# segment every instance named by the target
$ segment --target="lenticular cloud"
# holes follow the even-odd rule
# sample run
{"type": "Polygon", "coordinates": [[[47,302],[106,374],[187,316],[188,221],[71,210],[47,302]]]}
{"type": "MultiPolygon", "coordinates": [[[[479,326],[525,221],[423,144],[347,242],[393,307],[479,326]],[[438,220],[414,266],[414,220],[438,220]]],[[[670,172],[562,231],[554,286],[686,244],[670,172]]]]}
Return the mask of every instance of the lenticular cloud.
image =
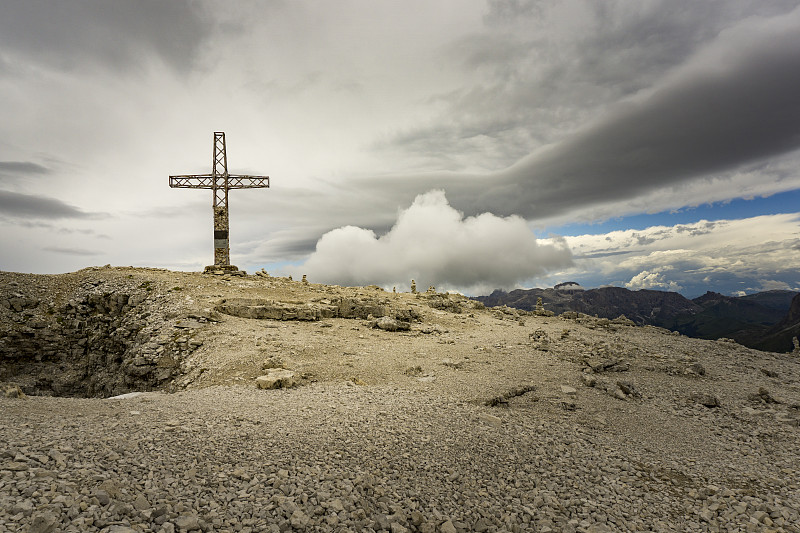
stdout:
{"type": "Polygon", "coordinates": [[[316,249],[305,263],[292,270],[297,274],[307,273],[311,281],[344,285],[362,285],[375,284],[387,287],[394,286],[406,290],[413,278],[422,290],[431,284],[442,290],[450,289],[468,292],[502,287],[506,288],[542,275],[549,270],[571,265],[571,253],[563,242],[540,242],[529,229],[524,219],[518,216],[500,217],[487,213],[465,218],[463,214],[450,206],[442,190],[434,190],[416,197],[411,206],[400,212],[397,221],[388,233],[379,237],[371,230],[350,226],[341,227],[324,234],[317,243],[316,249]]]}

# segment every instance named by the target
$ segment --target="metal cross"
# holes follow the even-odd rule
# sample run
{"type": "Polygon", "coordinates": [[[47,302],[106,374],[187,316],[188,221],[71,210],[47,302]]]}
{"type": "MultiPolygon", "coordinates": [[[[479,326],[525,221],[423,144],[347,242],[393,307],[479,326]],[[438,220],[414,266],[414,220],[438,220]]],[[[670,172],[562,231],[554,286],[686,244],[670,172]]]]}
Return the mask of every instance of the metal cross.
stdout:
{"type": "Polygon", "coordinates": [[[229,245],[229,230],[228,191],[234,189],[261,188],[269,188],[269,177],[265,176],[235,175],[229,175],[227,168],[227,158],[224,132],[214,132],[212,174],[180,175],[169,175],[169,185],[173,188],[211,189],[213,193],[214,253],[214,265],[206,267],[206,270],[219,270],[237,271],[237,267],[230,264],[229,245]]]}

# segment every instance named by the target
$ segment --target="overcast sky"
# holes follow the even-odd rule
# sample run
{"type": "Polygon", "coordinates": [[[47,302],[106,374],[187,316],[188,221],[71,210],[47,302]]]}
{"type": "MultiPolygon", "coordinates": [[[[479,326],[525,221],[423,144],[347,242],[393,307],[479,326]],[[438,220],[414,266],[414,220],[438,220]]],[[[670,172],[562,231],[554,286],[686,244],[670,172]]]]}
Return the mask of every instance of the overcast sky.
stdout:
{"type": "Polygon", "coordinates": [[[479,294],[498,288],[549,286],[559,282],[677,290],[693,297],[710,289],[729,294],[777,288],[800,289],[800,63],[800,0],[550,1],[498,0],[204,2],[200,1],[3,0],[0,13],[0,269],[54,274],[105,263],[196,270],[212,262],[211,191],[168,188],[169,174],[210,173],[213,131],[226,131],[229,172],[270,175],[271,189],[231,192],[231,261],[243,269],[308,276],[311,281],[407,288],[410,282],[479,294]]]}

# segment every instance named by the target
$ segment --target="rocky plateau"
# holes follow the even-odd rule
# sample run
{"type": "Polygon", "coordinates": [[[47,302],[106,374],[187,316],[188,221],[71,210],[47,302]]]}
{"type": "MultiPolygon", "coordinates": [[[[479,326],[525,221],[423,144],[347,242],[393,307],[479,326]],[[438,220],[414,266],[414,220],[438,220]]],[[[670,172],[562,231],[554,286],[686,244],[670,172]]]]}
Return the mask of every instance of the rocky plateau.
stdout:
{"type": "Polygon", "coordinates": [[[379,287],[337,287],[271,276],[264,272],[238,276],[106,266],[56,276],[0,272],[0,533],[258,531],[468,532],[752,531],[800,533],[800,355],[752,350],[727,339],[697,340],[656,327],[638,326],[626,318],[599,318],[573,311],[558,315],[538,309],[490,308],[457,294],[388,292],[379,287]]]}

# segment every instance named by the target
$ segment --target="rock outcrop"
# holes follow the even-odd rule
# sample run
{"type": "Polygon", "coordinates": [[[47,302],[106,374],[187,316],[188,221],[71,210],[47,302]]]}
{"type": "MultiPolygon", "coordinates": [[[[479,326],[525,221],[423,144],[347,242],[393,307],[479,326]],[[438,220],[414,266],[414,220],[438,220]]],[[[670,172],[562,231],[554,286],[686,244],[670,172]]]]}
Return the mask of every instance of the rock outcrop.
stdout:
{"type": "Polygon", "coordinates": [[[175,328],[163,319],[163,296],[150,281],[116,277],[109,279],[84,273],[49,278],[51,291],[47,291],[29,277],[21,274],[0,273],[0,381],[14,381],[28,394],[67,396],[109,396],[135,390],[149,390],[166,387],[179,372],[181,360],[198,346],[192,342],[192,334],[175,328]]]}
{"type": "Polygon", "coordinates": [[[388,298],[380,298],[335,297],[333,298],[321,298],[316,301],[305,302],[247,298],[230,298],[222,300],[216,307],[218,312],[237,317],[255,319],[315,321],[332,318],[359,319],[375,319],[387,316],[403,322],[419,320],[419,313],[411,307],[392,304],[388,298]]]}

